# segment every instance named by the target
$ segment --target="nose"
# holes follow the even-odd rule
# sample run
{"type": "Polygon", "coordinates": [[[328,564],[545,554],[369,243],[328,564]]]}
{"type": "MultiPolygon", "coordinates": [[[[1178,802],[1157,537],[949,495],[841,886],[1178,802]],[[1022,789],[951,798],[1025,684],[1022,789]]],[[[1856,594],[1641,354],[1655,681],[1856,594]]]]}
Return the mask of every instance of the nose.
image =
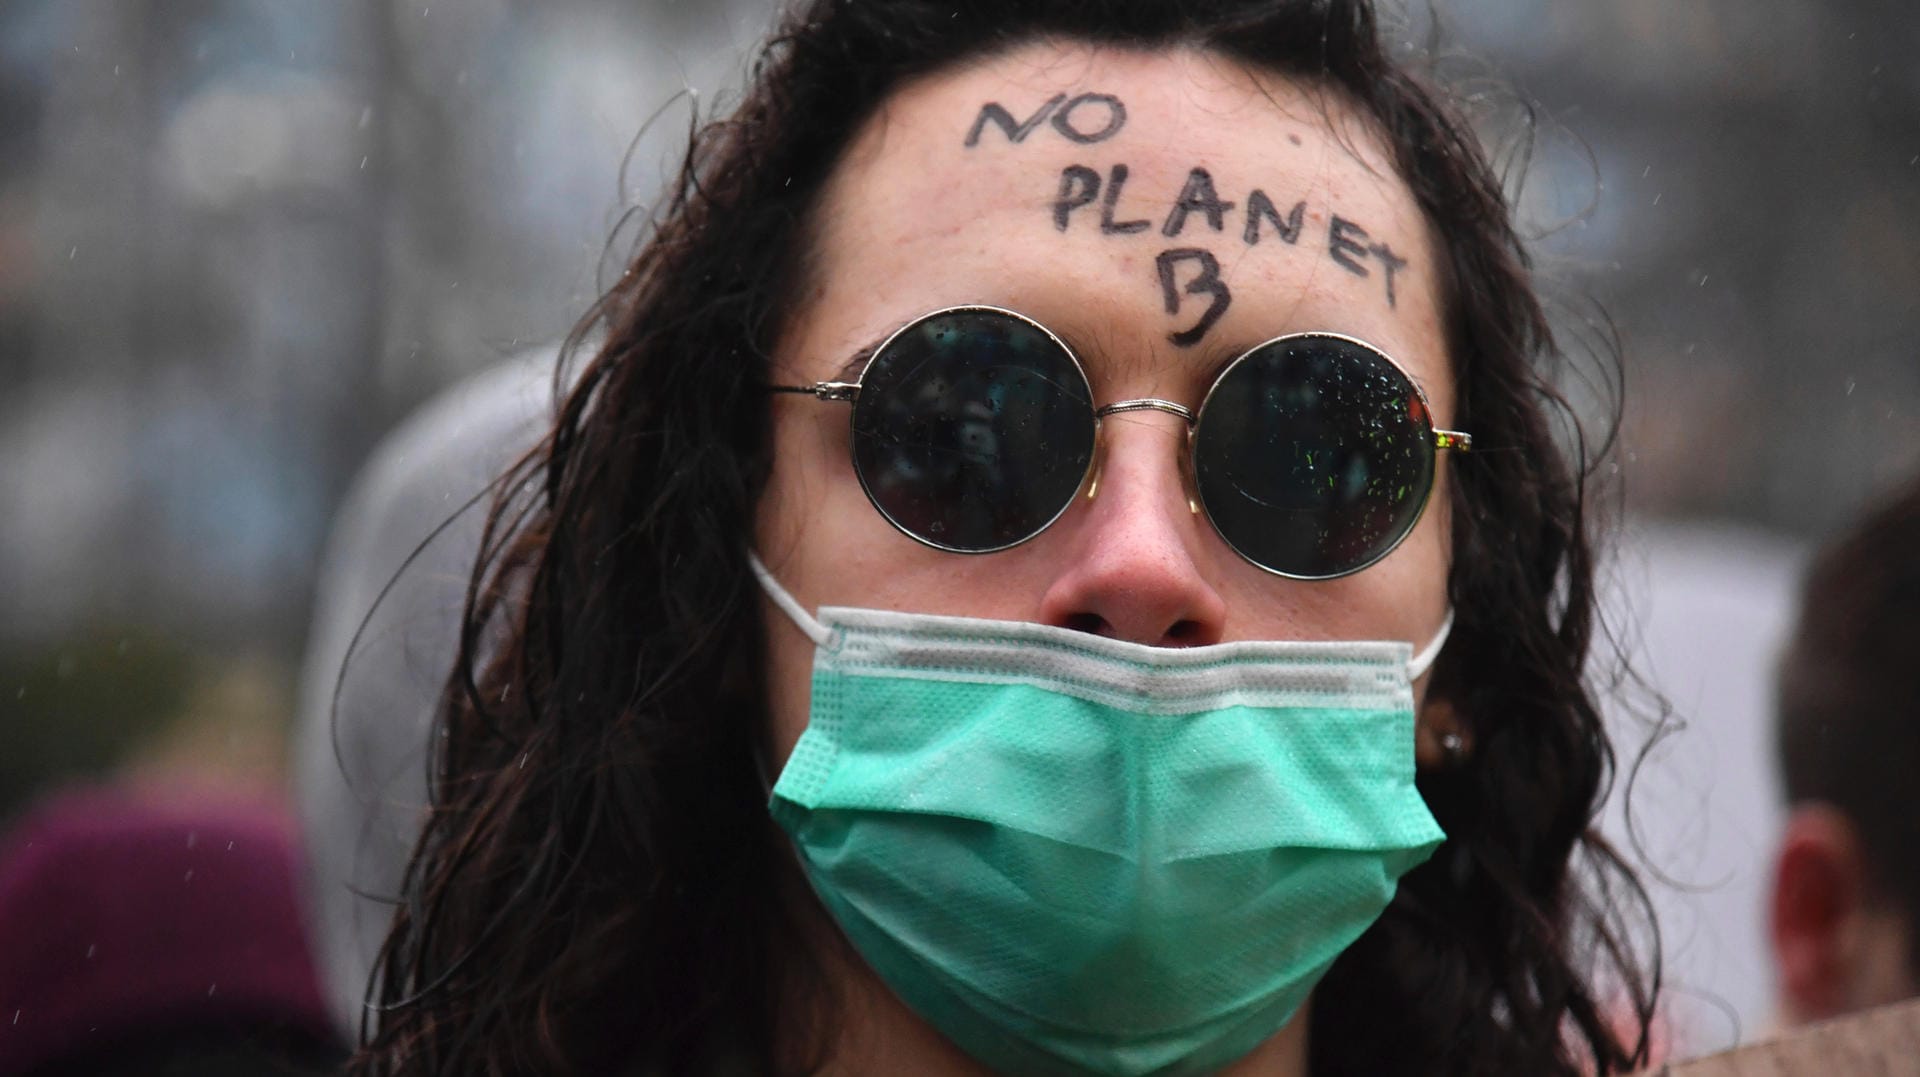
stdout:
{"type": "Polygon", "coordinates": [[[1186,443],[1185,424],[1165,413],[1109,416],[1102,425],[1099,469],[1091,500],[1083,493],[1078,526],[1063,528],[1069,548],[1063,551],[1064,566],[1043,595],[1040,618],[1044,623],[1156,646],[1197,646],[1221,641],[1227,612],[1223,599],[1201,570],[1206,523],[1191,510],[1182,472],[1186,443]]]}

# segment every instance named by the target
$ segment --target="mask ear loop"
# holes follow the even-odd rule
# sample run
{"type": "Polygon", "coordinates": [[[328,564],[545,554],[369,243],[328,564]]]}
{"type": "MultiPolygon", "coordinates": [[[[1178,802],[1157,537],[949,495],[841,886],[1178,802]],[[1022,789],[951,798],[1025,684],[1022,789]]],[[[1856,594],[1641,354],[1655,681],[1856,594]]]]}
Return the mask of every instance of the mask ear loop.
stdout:
{"type": "MultiPolygon", "coordinates": [[[[747,556],[749,567],[762,589],[803,634],[807,636],[819,647],[828,647],[834,633],[810,614],[800,604],[778,581],[765,566],[755,551],[749,550],[747,556]]],[[[767,758],[764,745],[757,736],[753,740],[752,753],[754,766],[764,792],[770,796],[775,785],[775,776],[767,758]]]]}
{"type": "MultiPolygon", "coordinates": [[[[1449,607],[1440,627],[1434,636],[1420,652],[1411,658],[1408,664],[1409,683],[1416,680],[1428,671],[1443,648],[1454,622],[1454,610],[1449,607]]],[[[1457,762],[1465,755],[1465,741],[1458,732],[1448,731],[1440,735],[1439,741],[1441,749],[1450,763],[1457,762]]]]}
{"type": "Polygon", "coordinates": [[[761,587],[777,606],[785,613],[798,629],[820,647],[829,647],[834,634],[806,610],[775,578],[758,557],[755,551],[749,550],[747,554],[749,566],[761,587]]]}
{"type": "Polygon", "coordinates": [[[1411,659],[1408,664],[1409,681],[1416,680],[1428,670],[1437,658],[1447,640],[1454,622],[1454,611],[1450,606],[1441,625],[1435,634],[1422,650],[1411,659]]]}

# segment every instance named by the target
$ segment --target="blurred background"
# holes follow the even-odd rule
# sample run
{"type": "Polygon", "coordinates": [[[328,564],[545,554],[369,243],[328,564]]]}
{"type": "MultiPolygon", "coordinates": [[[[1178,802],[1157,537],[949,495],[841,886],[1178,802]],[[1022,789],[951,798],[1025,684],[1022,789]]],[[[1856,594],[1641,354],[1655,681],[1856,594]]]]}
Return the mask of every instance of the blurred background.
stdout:
{"type": "MultiPolygon", "coordinates": [[[[364,0],[320,5],[254,0],[9,0],[0,7],[0,825],[39,791],[107,773],[155,785],[282,789],[287,731],[326,526],[357,467],[383,432],[443,386],[555,341],[583,310],[633,235],[622,214],[649,202],[685,141],[688,88],[706,105],[735,84],[770,15],[764,0],[364,0]]],[[[1920,459],[1920,14],[1903,0],[1441,0],[1442,68],[1463,83],[1510,172],[1569,340],[1618,332],[1627,354],[1625,425],[1603,475],[1618,480],[1626,542],[1609,568],[1620,635],[1689,725],[1651,748],[1636,785],[1635,818],[1609,817],[1651,863],[1689,1045],[1706,1050],[1765,1026],[1768,994],[1752,895],[1771,841],[1764,667],[1784,623],[1800,553],[1920,459]],[[1535,105],[1530,127],[1508,91],[1535,105]]],[[[1644,707],[1617,716],[1630,759],[1654,728],[1644,707]]],[[[1568,389],[1589,410],[1610,390],[1574,379],[1568,389]]],[[[1406,41],[1423,49],[1429,16],[1416,12],[1406,41]]]]}

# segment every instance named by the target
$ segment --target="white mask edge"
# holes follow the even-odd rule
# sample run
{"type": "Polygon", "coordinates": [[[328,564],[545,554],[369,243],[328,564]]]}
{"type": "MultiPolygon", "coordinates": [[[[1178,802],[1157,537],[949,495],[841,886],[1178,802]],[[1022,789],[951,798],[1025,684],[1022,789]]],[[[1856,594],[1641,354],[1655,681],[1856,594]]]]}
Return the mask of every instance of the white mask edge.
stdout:
{"type": "Polygon", "coordinates": [[[802,633],[806,635],[819,647],[827,647],[832,639],[832,631],[810,614],[780,583],[765,566],[755,551],[748,550],[749,565],[763,589],[773,601],[789,618],[802,633]]]}
{"type": "MultiPolygon", "coordinates": [[[[749,566],[763,589],[777,606],[785,613],[798,629],[820,647],[828,647],[832,640],[834,632],[807,611],[764,565],[756,551],[748,550],[749,566]]],[[[1431,640],[1408,662],[1408,681],[1416,680],[1431,667],[1446,643],[1454,622],[1454,612],[1450,606],[1441,624],[1431,640]]]]}

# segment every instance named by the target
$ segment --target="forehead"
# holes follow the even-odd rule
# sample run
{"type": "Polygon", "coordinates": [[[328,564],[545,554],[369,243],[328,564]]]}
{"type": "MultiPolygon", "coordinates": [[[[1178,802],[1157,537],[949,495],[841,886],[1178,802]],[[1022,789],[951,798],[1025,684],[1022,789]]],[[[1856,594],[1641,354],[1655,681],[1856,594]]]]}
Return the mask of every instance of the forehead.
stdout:
{"type": "Polygon", "coordinates": [[[859,134],[829,184],[818,221],[814,302],[801,316],[809,351],[867,344],[908,318],[938,306],[989,302],[1035,316],[1085,351],[1114,353],[1147,370],[1196,365],[1191,357],[1234,352],[1285,332],[1320,329],[1360,336],[1390,352],[1432,391],[1443,370],[1428,229],[1378,140],[1338,96],[1286,78],[1255,74],[1229,59],[1193,50],[1142,52],[1073,44],[1036,43],[918,81],[897,92],[859,134]]]}

